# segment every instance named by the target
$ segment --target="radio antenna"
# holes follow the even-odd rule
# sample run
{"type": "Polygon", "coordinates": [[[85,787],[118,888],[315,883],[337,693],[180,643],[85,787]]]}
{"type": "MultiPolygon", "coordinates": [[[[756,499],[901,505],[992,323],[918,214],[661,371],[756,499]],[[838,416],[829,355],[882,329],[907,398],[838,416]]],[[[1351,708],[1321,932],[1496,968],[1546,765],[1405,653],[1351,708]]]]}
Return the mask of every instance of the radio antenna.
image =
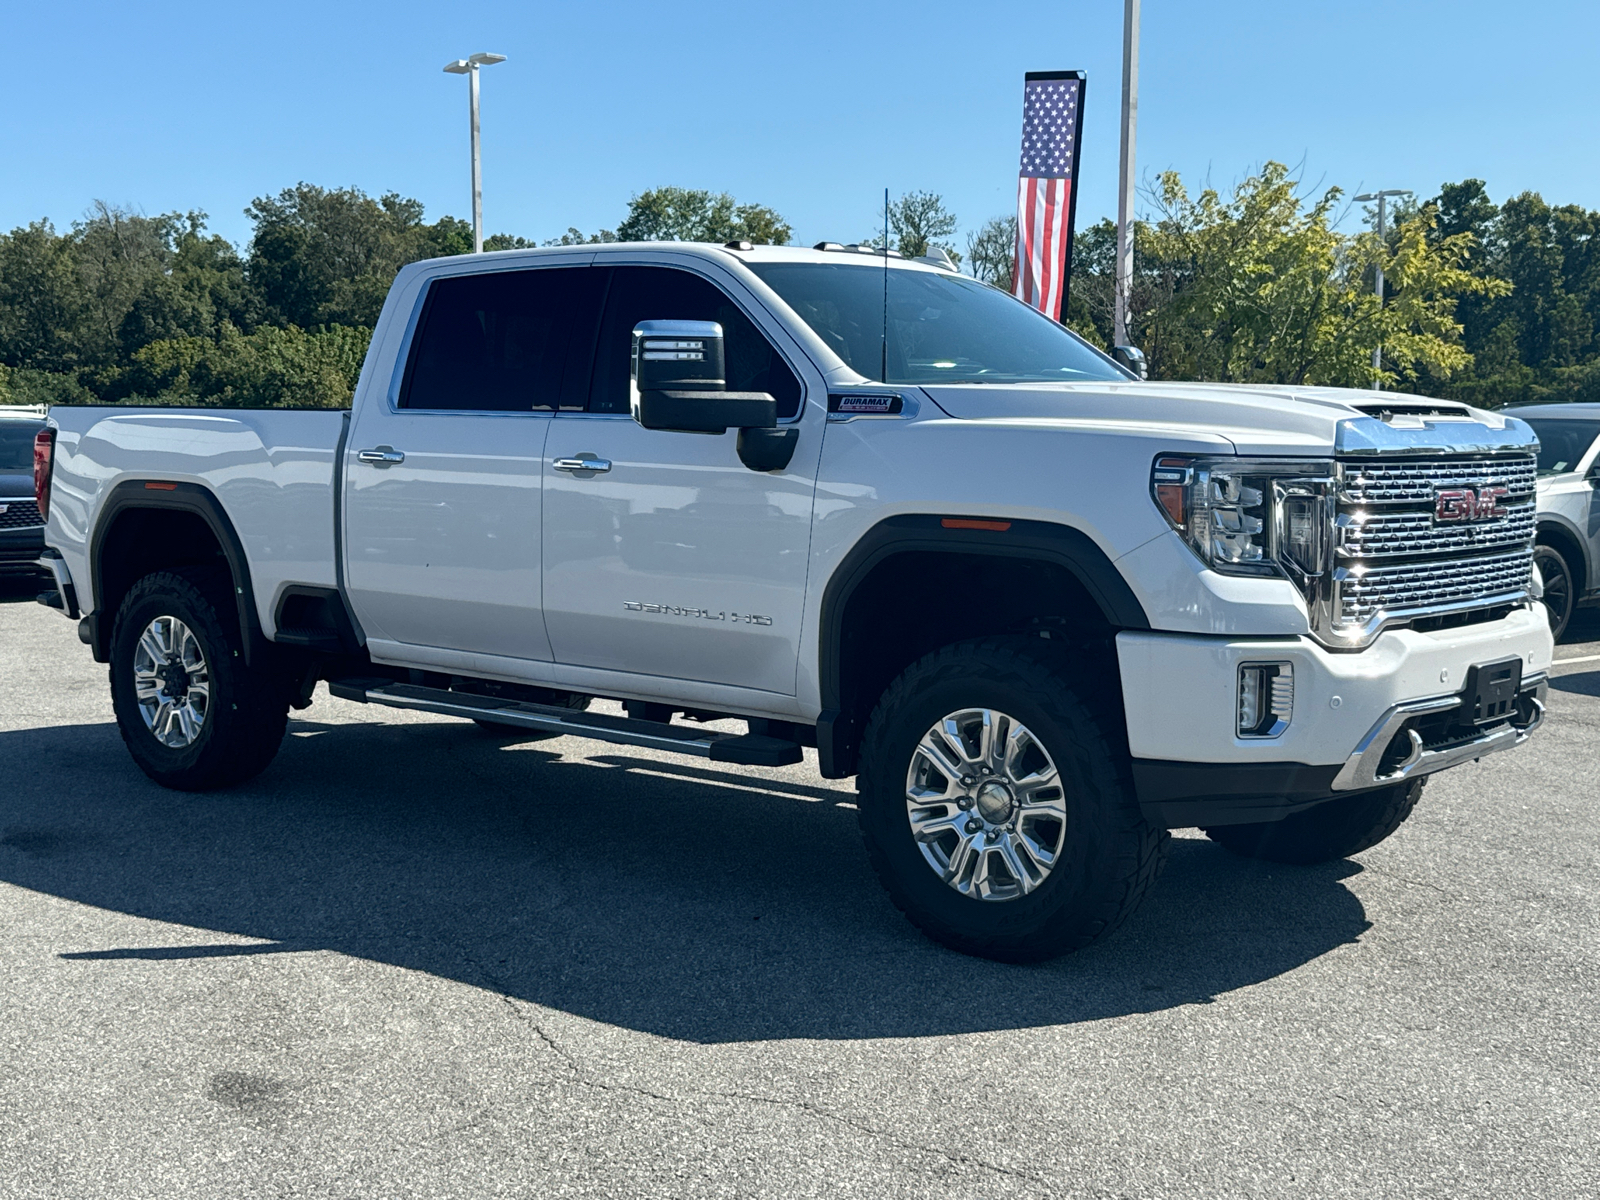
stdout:
{"type": "Polygon", "coordinates": [[[884,201],[884,219],[882,253],[883,257],[883,301],[880,381],[887,383],[887,298],[889,275],[889,190],[886,186],[884,201]]]}

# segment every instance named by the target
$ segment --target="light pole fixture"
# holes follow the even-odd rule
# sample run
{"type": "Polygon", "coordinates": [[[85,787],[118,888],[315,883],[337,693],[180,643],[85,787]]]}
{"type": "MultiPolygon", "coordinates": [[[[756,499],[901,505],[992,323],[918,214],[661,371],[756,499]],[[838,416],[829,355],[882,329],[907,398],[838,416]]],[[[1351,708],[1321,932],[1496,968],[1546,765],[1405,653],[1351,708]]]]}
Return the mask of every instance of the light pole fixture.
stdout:
{"type": "Polygon", "coordinates": [[[1133,235],[1135,180],[1135,143],[1137,111],[1140,0],[1125,0],[1124,9],[1122,94],[1114,282],[1113,345],[1128,343],[1127,323],[1133,262],[1133,235]]]}
{"type": "MultiPolygon", "coordinates": [[[[1388,189],[1360,195],[1353,197],[1356,202],[1378,202],[1376,230],[1380,243],[1384,243],[1385,233],[1386,198],[1390,197],[1413,196],[1413,191],[1406,189],[1388,189]]],[[[1384,275],[1380,258],[1375,265],[1375,288],[1381,310],[1383,305],[1384,293],[1384,275]]],[[[1382,343],[1374,347],[1372,363],[1375,373],[1381,370],[1382,343]]],[[[1375,389],[1381,390],[1382,384],[1380,379],[1374,382],[1375,389]]]]}
{"type": "Polygon", "coordinates": [[[443,68],[446,73],[463,74],[469,76],[469,94],[471,145],[471,175],[473,242],[473,253],[481,253],[483,248],[482,199],[480,153],[479,92],[479,67],[506,61],[506,56],[492,53],[476,53],[466,58],[452,61],[443,68]]]}

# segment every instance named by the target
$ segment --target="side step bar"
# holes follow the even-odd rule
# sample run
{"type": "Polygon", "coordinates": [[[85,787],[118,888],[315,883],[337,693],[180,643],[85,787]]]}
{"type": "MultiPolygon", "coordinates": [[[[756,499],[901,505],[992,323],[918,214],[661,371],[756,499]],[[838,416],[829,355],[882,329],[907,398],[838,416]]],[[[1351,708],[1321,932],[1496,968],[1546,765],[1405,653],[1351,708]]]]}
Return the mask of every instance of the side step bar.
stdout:
{"type": "Polygon", "coordinates": [[[803,762],[803,751],[798,743],[761,735],[736,735],[616,716],[406,684],[383,679],[357,678],[329,681],[329,691],[338,698],[524,727],[532,730],[645,747],[742,765],[783,766],[803,762]]]}

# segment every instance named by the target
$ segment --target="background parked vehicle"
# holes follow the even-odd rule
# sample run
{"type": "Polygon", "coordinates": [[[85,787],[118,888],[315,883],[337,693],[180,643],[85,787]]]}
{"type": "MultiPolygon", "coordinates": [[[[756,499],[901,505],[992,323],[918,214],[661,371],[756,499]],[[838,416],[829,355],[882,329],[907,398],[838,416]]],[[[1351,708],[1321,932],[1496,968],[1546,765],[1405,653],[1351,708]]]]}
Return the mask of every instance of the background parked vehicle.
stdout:
{"type": "Polygon", "coordinates": [[[1600,423],[1600,404],[1561,403],[1514,407],[1505,410],[1530,424],[1541,439],[1538,457],[1536,567],[1543,585],[1545,603],[1555,638],[1562,637],[1576,608],[1600,598],[1600,423]]]}
{"type": "Polygon", "coordinates": [[[37,561],[45,549],[44,526],[34,492],[34,446],[36,435],[46,428],[45,414],[41,409],[0,407],[0,574],[38,574],[37,561]]]}

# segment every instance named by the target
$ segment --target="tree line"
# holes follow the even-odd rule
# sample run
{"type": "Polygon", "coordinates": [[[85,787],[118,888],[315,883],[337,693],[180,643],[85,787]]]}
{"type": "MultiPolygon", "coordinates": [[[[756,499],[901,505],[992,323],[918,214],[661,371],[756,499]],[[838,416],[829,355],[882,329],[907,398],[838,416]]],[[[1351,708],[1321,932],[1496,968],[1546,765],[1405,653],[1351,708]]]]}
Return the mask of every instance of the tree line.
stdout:
{"type": "MultiPolygon", "coordinates": [[[[1270,163],[1226,192],[1208,187],[1193,196],[1175,173],[1158,177],[1135,229],[1129,339],[1145,349],[1155,378],[1278,384],[1384,386],[1496,407],[1516,401],[1600,399],[1600,212],[1550,204],[1529,191],[1496,205],[1479,179],[1445,184],[1433,198],[1399,205],[1385,234],[1339,232],[1347,203],[1338,188],[1308,195],[1282,164],[1270,163]],[[1374,294],[1375,270],[1386,276],[1383,303],[1374,294]]],[[[349,403],[372,329],[396,270],[410,261],[470,251],[470,225],[449,215],[428,223],[419,201],[301,184],[250,204],[251,237],[242,250],[208,231],[201,211],[145,216],[101,203],[63,232],[42,220],[0,236],[0,404],[110,403],[339,408],[349,403]]],[[[650,239],[787,244],[793,231],[776,209],[705,190],[660,187],[635,195],[615,229],[569,230],[542,243],[503,233],[486,239],[486,250],[650,239]]],[[[906,257],[942,254],[979,279],[1010,288],[1015,217],[990,218],[956,244],[959,222],[936,193],[914,190],[890,202],[887,221],[861,242],[891,245],[906,257]]],[[[1115,226],[1103,220],[1079,232],[1066,323],[1103,348],[1111,343],[1115,226]]]]}

